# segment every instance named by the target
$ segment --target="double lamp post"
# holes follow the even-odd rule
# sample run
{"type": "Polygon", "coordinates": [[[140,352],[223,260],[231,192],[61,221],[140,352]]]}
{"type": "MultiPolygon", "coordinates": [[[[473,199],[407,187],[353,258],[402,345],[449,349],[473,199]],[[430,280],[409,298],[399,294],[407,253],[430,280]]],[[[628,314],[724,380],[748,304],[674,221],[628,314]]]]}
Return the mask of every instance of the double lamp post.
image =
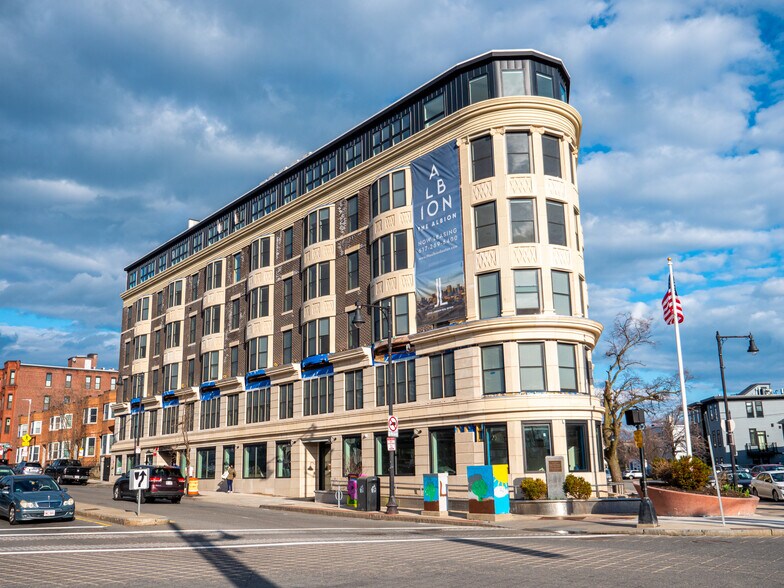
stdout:
{"type": "MultiPolygon", "coordinates": [[[[352,325],[357,329],[366,322],[362,313],[362,307],[376,309],[382,313],[386,324],[387,336],[387,355],[385,385],[385,389],[387,397],[389,416],[393,416],[393,394],[394,390],[392,384],[392,310],[391,306],[368,304],[363,305],[357,302],[355,311],[351,320],[352,325]]],[[[395,496],[395,489],[396,449],[389,449],[389,495],[386,513],[388,515],[398,515],[398,505],[395,496]]]]}

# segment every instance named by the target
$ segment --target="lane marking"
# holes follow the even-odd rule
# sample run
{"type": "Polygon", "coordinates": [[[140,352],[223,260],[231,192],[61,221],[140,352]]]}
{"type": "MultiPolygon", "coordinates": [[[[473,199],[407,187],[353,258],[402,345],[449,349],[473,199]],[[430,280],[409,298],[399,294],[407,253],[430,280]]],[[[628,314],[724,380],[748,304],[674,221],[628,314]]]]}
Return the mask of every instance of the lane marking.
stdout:
{"type": "MultiPolygon", "coordinates": [[[[73,526],[51,527],[44,527],[44,529],[83,529],[96,528],[100,528],[104,526],[96,521],[89,521],[97,524],[86,526],[77,525],[73,526]]],[[[10,532],[31,531],[40,530],[40,528],[32,527],[26,529],[24,528],[10,528],[0,529],[0,532],[6,533],[10,532]]]]}
{"type": "Polygon", "coordinates": [[[96,526],[103,527],[107,527],[111,526],[111,523],[108,523],[92,519],[79,516],[76,517],[76,519],[82,521],[92,523],[96,526]]]}
{"type": "MultiPolygon", "coordinates": [[[[164,535],[169,534],[174,535],[197,534],[227,534],[231,533],[262,534],[316,532],[351,532],[363,530],[376,531],[393,531],[454,530],[455,526],[446,526],[420,527],[399,527],[388,529],[377,527],[335,528],[267,529],[263,528],[243,529],[228,529],[224,530],[216,529],[188,530],[151,530],[129,531],[92,531],[56,533],[58,532],[26,533],[22,536],[34,537],[51,536],[75,536],[98,535],[104,536],[113,535],[164,535]]],[[[468,530],[497,531],[497,529],[476,527],[468,530]]],[[[0,536],[0,540],[9,537],[20,536],[9,534],[4,536],[0,536]]],[[[95,527],[69,527],[73,528],[86,529],[95,527]]]]}
{"type": "MultiPolygon", "coordinates": [[[[385,544],[402,543],[421,543],[448,542],[458,540],[472,540],[476,537],[450,537],[448,538],[412,538],[390,539],[344,540],[316,541],[305,541],[274,543],[264,543],[192,546],[150,547],[99,548],[46,550],[6,551],[0,551],[0,556],[9,556],[52,555],[82,553],[152,552],[204,550],[236,550],[252,548],[262,548],[337,545],[385,544]]],[[[606,534],[603,535],[546,536],[545,539],[578,539],[618,537],[629,537],[625,534],[606,534]]],[[[543,540],[543,535],[517,536],[486,537],[484,540],[506,541],[511,540],[515,541],[535,539],[539,541],[543,540]]]]}

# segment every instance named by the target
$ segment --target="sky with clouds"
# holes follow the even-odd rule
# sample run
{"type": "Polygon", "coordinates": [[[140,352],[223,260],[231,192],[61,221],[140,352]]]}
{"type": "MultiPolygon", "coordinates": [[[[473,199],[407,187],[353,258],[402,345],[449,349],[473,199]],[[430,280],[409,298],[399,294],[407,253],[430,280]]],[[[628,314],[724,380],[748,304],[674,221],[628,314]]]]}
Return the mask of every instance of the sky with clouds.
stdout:
{"type": "MultiPolygon", "coordinates": [[[[591,316],[609,328],[618,311],[654,317],[656,346],[639,354],[649,376],[677,371],[673,329],[661,321],[660,300],[666,288],[668,255],[673,257],[686,317],[681,333],[691,401],[720,391],[715,331],[734,336],[753,332],[761,353],[750,356],[743,341],[727,341],[724,354],[731,393],[757,381],[784,388],[784,54],[784,4],[778,0],[667,0],[387,1],[264,3],[249,0],[172,2],[160,1],[52,1],[0,2],[0,358],[61,365],[69,355],[98,352],[102,367],[117,367],[123,267],[185,228],[188,217],[200,219],[458,62],[492,49],[533,48],[563,59],[572,77],[571,103],[582,113],[584,123],[578,172],[591,316]]],[[[604,377],[600,342],[595,379],[604,377]]]]}

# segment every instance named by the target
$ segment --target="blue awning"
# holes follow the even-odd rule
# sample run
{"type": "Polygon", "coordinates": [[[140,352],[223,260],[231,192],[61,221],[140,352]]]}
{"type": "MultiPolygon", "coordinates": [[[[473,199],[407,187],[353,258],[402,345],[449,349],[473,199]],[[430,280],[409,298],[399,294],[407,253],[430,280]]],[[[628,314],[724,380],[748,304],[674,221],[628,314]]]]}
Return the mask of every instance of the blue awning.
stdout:
{"type": "Polygon", "coordinates": [[[216,388],[206,389],[201,391],[200,396],[200,401],[206,401],[211,400],[220,396],[220,389],[216,388]]]}
{"type": "Polygon", "coordinates": [[[330,364],[324,366],[313,369],[307,370],[302,370],[302,379],[309,379],[327,375],[332,375],[334,372],[334,367],[330,364]]]}
{"type": "Polygon", "coordinates": [[[216,382],[214,381],[208,381],[200,384],[200,389],[203,390],[209,388],[215,388],[216,386],[216,382]]]}
{"type": "Polygon", "coordinates": [[[261,377],[265,376],[265,370],[263,369],[259,369],[246,373],[245,378],[246,382],[252,379],[261,377]]]}
{"type": "Polygon", "coordinates": [[[131,399],[130,404],[132,407],[141,404],[141,397],[135,397],[131,399]]]}
{"type": "Polygon", "coordinates": [[[258,377],[251,380],[252,381],[247,381],[245,386],[246,390],[265,388],[271,387],[271,381],[269,377],[258,377]]]}
{"type": "Polygon", "coordinates": [[[179,404],[179,399],[175,395],[175,391],[164,391],[162,398],[162,407],[166,408],[180,405],[179,404]]]}
{"type": "Polygon", "coordinates": [[[302,371],[312,369],[329,364],[329,354],[318,354],[316,355],[310,356],[302,360],[301,367],[302,371]]]}

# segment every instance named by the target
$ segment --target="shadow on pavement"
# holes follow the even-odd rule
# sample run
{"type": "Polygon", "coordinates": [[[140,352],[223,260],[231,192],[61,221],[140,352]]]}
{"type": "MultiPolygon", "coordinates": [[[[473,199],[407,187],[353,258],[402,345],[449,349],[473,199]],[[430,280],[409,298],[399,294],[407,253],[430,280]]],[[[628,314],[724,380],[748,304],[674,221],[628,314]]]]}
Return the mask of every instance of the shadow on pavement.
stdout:
{"type": "Polygon", "coordinates": [[[448,541],[465,545],[479,547],[483,547],[515,554],[548,559],[558,559],[568,557],[562,554],[553,553],[515,546],[501,545],[480,540],[459,538],[449,538],[448,541]]]}
{"type": "MultiPolygon", "coordinates": [[[[193,550],[216,570],[225,580],[226,584],[239,587],[251,586],[265,588],[275,588],[276,585],[266,579],[241,561],[227,549],[210,549],[210,547],[216,547],[215,543],[209,538],[201,534],[181,533],[177,535],[189,545],[199,548],[193,550]]],[[[178,531],[184,530],[172,521],[170,527],[178,531]]],[[[232,539],[230,534],[222,534],[221,539],[232,539]]],[[[237,550],[241,549],[243,545],[237,545],[237,550]]]]}

